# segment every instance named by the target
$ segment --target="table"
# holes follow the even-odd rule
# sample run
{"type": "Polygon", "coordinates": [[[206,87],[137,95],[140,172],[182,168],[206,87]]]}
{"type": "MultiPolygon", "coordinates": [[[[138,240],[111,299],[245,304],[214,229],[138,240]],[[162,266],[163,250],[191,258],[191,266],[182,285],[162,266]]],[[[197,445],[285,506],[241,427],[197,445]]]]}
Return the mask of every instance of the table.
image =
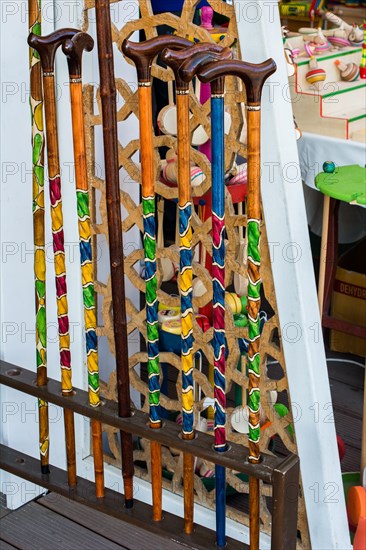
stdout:
{"type": "MultiPolygon", "coordinates": [[[[333,160],[337,166],[343,166],[357,164],[364,166],[366,162],[365,144],[348,140],[343,140],[304,132],[302,138],[297,142],[298,147],[301,175],[304,184],[304,192],[308,222],[312,232],[321,237],[322,232],[323,195],[315,188],[315,176],[322,171],[324,161],[333,160]]],[[[342,202],[339,211],[339,243],[353,243],[366,235],[366,208],[355,208],[351,205],[342,202]]]]}

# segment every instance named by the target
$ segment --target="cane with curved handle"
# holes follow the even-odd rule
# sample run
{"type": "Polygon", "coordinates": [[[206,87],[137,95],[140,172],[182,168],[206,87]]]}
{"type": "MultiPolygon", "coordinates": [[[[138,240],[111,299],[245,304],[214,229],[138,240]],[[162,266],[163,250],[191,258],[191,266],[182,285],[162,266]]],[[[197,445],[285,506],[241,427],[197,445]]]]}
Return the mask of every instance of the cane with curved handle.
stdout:
{"type": "MultiPolygon", "coordinates": [[[[81,32],[64,42],[62,49],[67,58],[70,83],[70,89],[75,170],[80,256],[84,311],[85,336],[88,376],[89,402],[91,406],[96,407],[101,405],[100,396],[98,354],[98,343],[96,331],[97,326],[94,289],[94,278],[89,200],[83,104],[82,89],[82,57],[84,50],[89,52],[93,49],[94,43],[92,37],[85,33],[81,32]]],[[[91,419],[91,425],[96,493],[97,498],[104,497],[104,477],[102,431],[101,421],[91,419]]]]}
{"type": "MultiPolygon", "coordinates": [[[[158,312],[156,262],[156,223],[153,155],[154,151],[153,140],[152,98],[151,87],[151,69],[154,58],[166,47],[177,48],[184,48],[191,45],[188,40],[170,35],[164,35],[139,43],[134,43],[126,39],[122,45],[122,52],[136,64],[138,83],[140,141],[142,199],[144,234],[143,238],[145,263],[146,299],[148,374],[150,427],[157,430],[162,426],[159,412],[160,402],[160,389],[159,378],[160,372],[159,355],[158,312]]],[[[153,518],[156,522],[162,519],[162,470],[161,445],[155,441],[151,441],[151,458],[153,509],[153,518]]]]}
{"type": "MultiPolygon", "coordinates": [[[[226,434],[225,430],[226,406],[225,362],[226,352],[225,323],[225,196],[224,141],[224,78],[221,77],[212,81],[211,86],[211,125],[212,177],[212,260],[213,298],[213,321],[214,335],[213,339],[214,355],[214,397],[215,401],[214,418],[214,427],[215,449],[219,452],[224,452],[226,448],[226,434]]],[[[224,467],[215,464],[216,506],[216,545],[221,548],[225,546],[226,542],[225,530],[226,524],[226,475],[224,467]]],[[[205,63],[204,55],[197,53],[180,66],[180,77],[186,81],[209,65],[205,63]]],[[[223,51],[221,60],[215,60],[216,63],[231,59],[232,53],[228,48],[228,52],[223,51]]]]}
{"type": "MultiPolygon", "coordinates": [[[[73,29],[60,29],[46,36],[38,36],[32,33],[28,38],[28,45],[38,52],[43,70],[43,82],[47,148],[52,230],[56,284],[57,311],[62,391],[63,395],[68,396],[72,394],[72,379],[70,345],[65,255],[60,168],[57,128],[56,99],[55,90],[54,67],[56,50],[67,40],[71,38],[80,31],[73,29]]],[[[64,413],[68,482],[70,486],[76,486],[76,453],[75,446],[74,413],[68,409],[64,409],[64,413]]]]}
{"type": "MultiPolygon", "coordinates": [[[[178,122],[177,120],[178,162],[179,216],[180,238],[180,281],[182,331],[181,335],[182,347],[181,355],[182,365],[182,438],[189,440],[194,438],[193,422],[194,416],[193,373],[193,319],[192,296],[192,232],[191,221],[192,213],[191,190],[190,152],[189,107],[189,83],[194,77],[197,71],[206,64],[231,57],[231,50],[211,43],[200,43],[184,50],[178,51],[168,49],[163,52],[162,59],[174,71],[176,84],[178,122]],[[180,67],[188,60],[196,60],[195,71],[191,71],[190,80],[183,80],[180,76],[180,67]]],[[[190,534],[193,530],[194,482],[193,457],[190,453],[183,453],[184,473],[185,531],[190,534]]]]}
{"type": "MultiPolygon", "coordinates": [[[[248,223],[247,227],[248,237],[248,316],[249,326],[248,373],[249,381],[248,385],[249,425],[249,461],[257,464],[260,460],[260,451],[259,447],[260,427],[259,421],[260,411],[260,392],[259,388],[260,376],[260,357],[259,353],[260,333],[260,322],[259,318],[260,304],[260,219],[261,215],[260,198],[260,114],[262,89],[265,82],[276,70],[276,64],[271,58],[260,64],[253,64],[236,60],[213,63],[202,68],[199,73],[200,79],[204,82],[211,82],[229,75],[240,77],[245,86],[247,99],[248,151],[248,190],[247,207],[248,223]]],[[[260,496],[258,479],[250,477],[249,483],[250,505],[250,546],[251,550],[259,549],[260,496]]],[[[191,67],[182,67],[181,76],[189,78],[191,67]]]]}
{"type": "MultiPolygon", "coordinates": [[[[43,386],[47,384],[47,325],[46,302],[46,269],[44,185],[44,149],[45,145],[43,117],[43,101],[42,78],[40,60],[34,49],[30,48],[29,64],[30,74],[30,98],[32,133],[32,167],[33,191],[32,195],[33,211],[34,274],[35,280],[36,346],[37,386],[43,386]]],[[[49,425],[48,402],[42,399],[38,399],[39,415],[39,442],[41,469],[42,474],[49,474],[49,425]]],[[[41,36],[42,15],[41,0],[29,0],[29,32],[41,36]]]]}
{"type": "MultiPolygon", "coordinates": [[[[123,244],[119,171],[117,121],[116,98],[117,94],[115,82],[112,37],[112,27],[109,0],[95,0],[100,84],[100,91],[102,114],[105,169],[105,178],[110,266],[116,367],[118,406],[118,415],[124,418],[131,416],[131,407],[129,365],[125,286],[123,244]]],[[[133,477],[134,473],[133,450],[133,435],[121,430],[122,473],[124,486],[124,506],[129,509],[133,507],[133,477]]]]}

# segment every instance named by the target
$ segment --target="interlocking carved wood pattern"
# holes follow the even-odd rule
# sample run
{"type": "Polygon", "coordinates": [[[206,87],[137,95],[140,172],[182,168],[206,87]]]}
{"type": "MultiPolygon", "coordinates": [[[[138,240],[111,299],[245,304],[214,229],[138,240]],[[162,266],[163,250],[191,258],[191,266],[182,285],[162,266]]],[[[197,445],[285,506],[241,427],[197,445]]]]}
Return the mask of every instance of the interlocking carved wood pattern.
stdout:
{"type": "MultiPolygon", "coordinates": [[[[291,411],[283,418],[279,417],[272,405],[269,392],[274,389],[290,403],[290,399],[271,266],[264,223],[261,242],[262,258],[261,271],[265,296],[274,313],[264,325],[260,346],[262,374],[261,383],[262,407],[272,424],[261,433],[260,450],[268,450],[273,436],[277,434],[288,451],[297,453],[296,438],[285,429],[293,420],[291,411]],[[270,378],[269,367],[276,360],[282,369],[280,379],[270,378]]],[[[139,0],[141,19],[128,21],[119,28],[114,20],[112,31],[113,40],[119,51],[123,40],[137,30],[144,30],[147,38],[157,36],[157,25],[169,25],[182,37],[190,36],[200,41],[212,41],[209,32],[193,23],[195,7],[200,0],[186,0],[180,17],[169,13],[153,15],[150,0],[139,0]]],[[[84,92],[90,189],[94,198],[99,194],[98,217],[94,208],[93,226],[94,234],[108,236],[104,181],[98,177],[95,167],[95,128],[102,124],[99,91],[92,85],[85,85],[84,92]]],[[[241,104],[246,98],[236,78],[226,78],[225,106],[231,117],[231,126],[225,141],[225,170],[229,171],[237,154],[245,157],[247,147],[239,141],[244,123],[241,104]]],[[[225,285],[232,284],[234,272],[246,275],[246,266],[239,263],[239,226],[246,226],[246,216],[237,214],[228,191],[226,189],[226,224],[227,236],[225,285]]],[[[243,356],[241,373],[237,367],[240,357],[238,338],[247,337],[247,328],[235,327],[231,310],[226,308],[226,320],[228,355],[226,365],[227,393],[235,382],[246,391],[248,384],[243,356]]],[[[97,295],[102,298],[102,325],[98,327],[98,335],[107,337],[110,349],[114,354],[114,344],[111,308],[111,291],[110,280],[105,284],[98,280],[98,265],[95,265],[97,295]]],[[[164,146],[176,151],[176,137],[158,134],[154,137],[156,172],[155,192],[166,200],[177,198],[177,189],[169,187],[158,180],[161,166],[158,148],[164,146]]],[[[164,479],[164,487],[182,495],[182,456],[173,449],[163,448],[163,465],[172,475],[172,479],[164,479]]],[[[118,125],[122,124],[133,114],[138,117],[137,90],[120,78],[116,78],[117,91],[124,100],[118,111],[118,125]]],[[[139,140],[131,140],[125,146],[119,145],[119,165],[125,169],[133,185],[141,185],[140,165],[131,159],[139,149],[139,140]]],[[[122,229],[125,233],[136,225],[143,232],[141,204],[136,204],[129,194],[122,190],[121,197],[124,213],[122,229]]],[[[220,44],[231,46],[238,40],[234,7],[220,0],[209,1],[215,12],[229,17],[229,27],[220,44]]],[[[145,283],[136,266],[144,259],[142,247],[125,254],[125,274],[142,294],[145,290],[145,283]]],[[[209,101],[201,106],[192,88],[190,93],[191,125],[192,132],[200,123],[210,136],[209,101]]],[[[196,211],[193,215],[193,247],[203,244],[207,253],[211,255],[211,218],[202,223],[196,211]]],[[[145,311],[127,299],[128,330],[129,334],[136,330],[146,339],[145,311]]],[[[195,321],[194,326],[194,351],[201,350],[210,364],[213,364],[212,327],[204,334],[195,321]]],[[[129,357],[131,385],[144,396],[148,396],[148,387],[135,369],[147,360],[146,353],[141,351],[129,357]]],[[[192,160],[206,174],[203,183],[193,189],[193,196],[203,196],[211,186],[210,164],[202,153],[191,147],[192,160]]],[[[194,300],[194,306],[202,307],[212,300],[212,279],[206,268],[198,262],[193,263],[193,275],[201,279],[207,290],[204,295],[194,300]]],[[[149,481],[150,450],[148,441],[142,441],[140,450],[135,451],[134,458],[139,464],[146,463],[148,467],[136,466],[136,475],[149,481]]],[[[106,461],[117,466],[122,462],[117,431],[110,427],[105,427],[111,452],[105,455],[106,461]]],[[[310,548],[304,500],[300,496],[299,509],[299,548],[310,548]]],[[[196,416],[202,409],[204,396],[213,396],[213,389],[206,375],[196,369],[194,373],[195,382],[202,388],[202,399],[194,404],[196,416]]],[[[208,491],[199,476],[195,476],[196,502],[214,509],[214,491],[208,491]]],[[[271,516],[266,498],[271,495],[271,486],[262,485],[261,518],[263,531],[270,533],[271,516]]],[[[161,405],[169,411],[180,411],[181,377],[177,376],[175,399],[161,394],[161,405]]],[[[158,300],[170,306],[179,306],[179,297],[172,297],[161,289],[161,264],[158,260],[158,300]]],[[[228,408],[226,428],[228,439],[247,446],[247,436],[233,431],[230,421],[232,408],[228,408]]],[[[227,483],[239,493],[248,493],[248,483],[239,479],[234,472],[227,471],[227,483]]],[[[168,258],[179,265],[179,252],[177,244],[166,248],[158,247],[157,258],[168,258]]],[[[116,400],[116,375],[112,373],[109,379],[101,384],[105,396],[116,400]]],[[[173,79],[173,72],[153,63],[152,76],[165,82],[173,79]]],[[[172,353],[160,353],[161,363],[168,363],[170,368],[180,372],[180,358],[172,353]]],[[[248,516],[231,505],[229,500],[227,516],[248,525],[248,516]]],[[[85,0],[84,23],[83,30],[87,30],[89,10],[94,7],[94,0],[85,0]]],[[[144,410],[148,411],[148,399],[144,399],[144,410]]],[[[245,60],[245,47],[241,47],[245,60]]]]}

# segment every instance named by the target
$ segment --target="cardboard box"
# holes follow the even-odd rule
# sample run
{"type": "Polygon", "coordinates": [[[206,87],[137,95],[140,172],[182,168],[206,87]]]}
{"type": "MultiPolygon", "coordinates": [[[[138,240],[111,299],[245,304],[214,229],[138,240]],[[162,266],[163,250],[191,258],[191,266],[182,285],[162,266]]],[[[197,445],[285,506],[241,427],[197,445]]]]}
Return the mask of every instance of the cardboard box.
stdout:
{"type": "MultiPolygon", "coordinates": [[[[332,307],[332,315],[337,319],[348,321],[366,328],[366,239],[362,239],[357,245],[340,257],[337,268],[333,294],[332,307]]],[[[344,352],[362,356],[366,356],[366,339],[361,338],[337,331],[331,329],[330,346],[333,351],[344,352]]]]}

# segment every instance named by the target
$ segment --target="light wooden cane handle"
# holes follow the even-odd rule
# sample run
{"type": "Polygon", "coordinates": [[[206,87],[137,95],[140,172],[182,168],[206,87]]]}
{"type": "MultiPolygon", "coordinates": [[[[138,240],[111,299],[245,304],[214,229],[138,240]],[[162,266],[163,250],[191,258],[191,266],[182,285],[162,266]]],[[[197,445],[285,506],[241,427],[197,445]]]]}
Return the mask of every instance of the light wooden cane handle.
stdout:
{"type": "Polygon", "coordinates": [[[163,35],[147,40],[141,43],[136,43],[126,39],[122,42],[122,51],[126,57],[130,58],[135,63],[138,77],[139,84],[150,83],[151,75],[151,69],[154,58],[163,50],[168,47],[175,49],[180,49],[189,47],[191,44],[190,40],[171,35],[163,35]]]}
{"type": "Polygon", "coordinates": [[[28,36],[28,45],[39,53],[41,63],[44,75],[45,76],[49,73],[53,74],[55,55],[59,46],[64,43],[67,39],[71,39],[72,37],[80,32],[79,30],[70,28],[63,28],[55,31],[46,36],[39,36],[32,33],[28,36]]]}
{"type": "Polygon", "coordinates": [[[92,37],[88,34],[84,32],[80,32],[76,34],[70,39],[68,39],[62,44],[62,49],[67,58],[69,72],[70,78],[77,79],[81,78],[82,64],[82,56],[84,50],[88,52],[92,51],[94,45],[94,41],[92,37]]]}
{"type": "Polygon", "coordinates": [[[192,72],[192,78],[182,79],[179,70],[182,64],[194,56],[200,55],[201,63],[208,63],[221,59],[220,55],[225,52],[223,59],[228,59],[228,53],[230,49],[208,42],[201,42],[179,51],[176,51],[170,47],[164,50],[161,57],[164,62],[173,70],[175,77],[177,90],[183,91],[188,89],[189,83],[195,76],[195,72],[192,72]]]}
{"type": "MultiPolygon", "coordinates": [[[[220,61],[224,62],[232,58],[232,50],[227,47],[225,48],[221,48],[220,52],[209,49],[209,50],[198,49],[192,50],[192,56],[186,56],[185,60],[178,69],[179,76],[182,81],[189,83],[207,64],[216,63],[220,61]]],[[[224,77],[219,77],[213,81],[213,87],[211,91],[214,94],[224,94],[224,77]]]]}
{"type": "Polygon", "coordinates": [[[265,82],[277,69],[275,61],[271,58],[259,64],[254,64],[237,60],[219,61],[205,66],[199,71],[198,75],[202,82],[207,83],[220,77],[229,76],[237,76],[243,81],[246,88],[247,100],[248,105],[253,106],[260,106],[262,89],[265,82]]]}

